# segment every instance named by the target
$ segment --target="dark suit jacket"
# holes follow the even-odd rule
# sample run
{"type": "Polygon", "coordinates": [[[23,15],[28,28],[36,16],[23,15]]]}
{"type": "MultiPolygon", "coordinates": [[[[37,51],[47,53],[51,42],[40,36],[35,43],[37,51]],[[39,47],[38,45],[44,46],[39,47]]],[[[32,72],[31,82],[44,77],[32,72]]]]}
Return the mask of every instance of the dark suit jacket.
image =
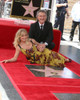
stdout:
{"type": "Polygon", "coordinates": [[[43,31],[40,29],[39,24],[40,23],[36,22],[32,24],[31,25],[29,32],[29,37],[35,39],[36,41],[40,43],[41,42],[47,42],[48,44],[48,45],[52,42],[53,38],[53,31],[52,24],[51,23],[46,21],[44,25],[44,27],[43,31]]]}

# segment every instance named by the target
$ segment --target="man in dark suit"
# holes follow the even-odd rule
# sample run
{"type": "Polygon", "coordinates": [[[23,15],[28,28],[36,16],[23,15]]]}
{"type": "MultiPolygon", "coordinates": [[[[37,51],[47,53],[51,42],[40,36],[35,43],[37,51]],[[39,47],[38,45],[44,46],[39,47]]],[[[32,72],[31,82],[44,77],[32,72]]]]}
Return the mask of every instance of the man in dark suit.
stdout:
{"type": "Polygon", "coordinates": [[[43,51],[45,47],[50,48],[48,49],[53,49],[55,45],[52,41],[53,39],[53,31],[52,24],[50,22],[46,21],[47,17],[47,15],[46,11],[42,10],[40,10],[37,12],[37,16],[35,17],[37,17],[37,21],[35,23],[31,24],[31,26],[29,32],[29,37],[34,39],[41,44],[37,47],[42,48],[43,48],[43,51]]]}

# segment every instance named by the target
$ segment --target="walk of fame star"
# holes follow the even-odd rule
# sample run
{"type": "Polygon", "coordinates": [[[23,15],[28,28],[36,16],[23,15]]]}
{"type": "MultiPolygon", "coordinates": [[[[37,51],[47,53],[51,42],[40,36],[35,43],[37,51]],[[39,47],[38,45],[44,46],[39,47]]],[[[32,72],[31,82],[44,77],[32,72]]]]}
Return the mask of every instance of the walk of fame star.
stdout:
{"type": "Polygon", "coordinates": [[[45,69],[29,69],[32,70],[41,72],[45,72],[45,77],[48,77],[54,75],[63,75],[61,74],[65,71],[61,70],[56,70],[51,68],[47,66],[45,66],[45,69]]]}
{"type": "Polygon", "coordinates": [[[79,78],[80,78],[79,76],[78,76],[66,67],[63,68],[63,69],[53,66],[42,66],[30,65],[26,65],[26,66],[35,76],[40,77],[55,77],[68,78],[73,78],[73,77],[78,79],[79,78]]]}
{"type": "Polygon", "coordinates": [[[32,2],[32,0],[31,1],[29,5],[30,6],[26,6],[22,5],[22,7],[26,10],[23,16],[28,15],[26,14],[30,14],[33,18],[34,16],[34,11],[38,9],[38,7],[33,7],[32,2]]]}

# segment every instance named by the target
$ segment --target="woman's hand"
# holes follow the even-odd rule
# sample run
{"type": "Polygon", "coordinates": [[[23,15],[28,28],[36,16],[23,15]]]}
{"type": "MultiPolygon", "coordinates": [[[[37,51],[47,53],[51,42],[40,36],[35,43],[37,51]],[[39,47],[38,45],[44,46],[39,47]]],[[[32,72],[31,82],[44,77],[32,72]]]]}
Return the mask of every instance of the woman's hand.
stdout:
{"type": "Polygon", "coordinates": [[[17,61],[18,55],[19,57],[20,49],[17,45],[17,47],[13,58],[1,61],[1,63],[4,63],[13,62],[17,61]]]}
{"type": "Polygon", "coordinates": [[[5,60],[1,61],[1,63],[8,63],[10,61],[8,60],[5,60]]]}

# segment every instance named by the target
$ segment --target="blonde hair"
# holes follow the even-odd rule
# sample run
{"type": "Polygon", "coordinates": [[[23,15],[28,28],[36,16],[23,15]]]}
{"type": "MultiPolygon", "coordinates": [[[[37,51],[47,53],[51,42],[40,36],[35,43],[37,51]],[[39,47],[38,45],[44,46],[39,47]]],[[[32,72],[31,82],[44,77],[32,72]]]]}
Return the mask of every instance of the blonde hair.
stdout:
{"type": "Polygon", "coordinates": [[[28,34],[26,29],[20,29],[16,32],[13,44],[16,49],[16,45],[17,47],[19,43],[20,45],[21,40],[20,39],[22,35],[22,32],[25,32],[25,34],[28,34]]]}

